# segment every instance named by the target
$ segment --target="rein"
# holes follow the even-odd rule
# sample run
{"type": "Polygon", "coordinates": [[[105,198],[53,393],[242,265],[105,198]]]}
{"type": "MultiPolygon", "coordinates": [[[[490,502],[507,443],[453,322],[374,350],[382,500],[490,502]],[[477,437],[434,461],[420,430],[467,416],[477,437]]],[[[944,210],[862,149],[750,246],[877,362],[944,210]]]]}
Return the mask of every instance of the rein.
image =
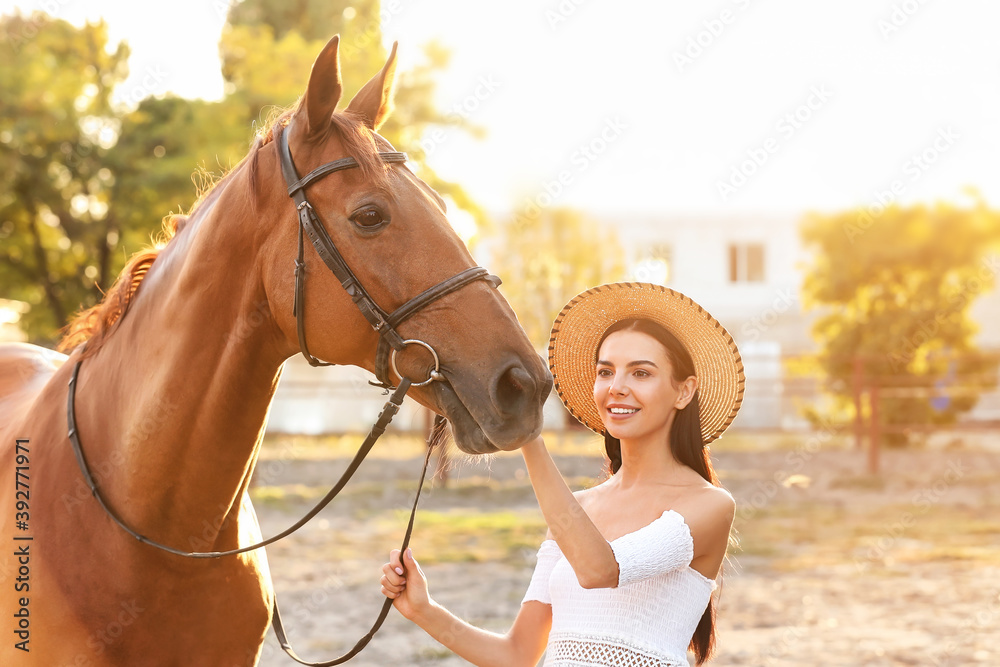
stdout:
{"type": "MultiPolygon", "coordinates": [[[[243,553],[267,546],[293,533],[307,523],[333,500],[349,481],[398,411],[410,387],[421,387],[435,381],[448,381],[440,369],[440,359],[432,346],[421,340],[403,338],[395,329],[404,321],[431,303],[475,281],[485,280],[495,288],[500,285],[500,279],[481,267],[470,267],[415,296],[390,313],[382,309],[371,297],[343,258],[305,195],[305,188],[326,175],[359,166],[354,157],[347,157],[319,166],[300,179],[293,162],[287,140],[290,124],[280,134],[277,141],[282,172],[298,213],[298,254],[294,264],[295,287],[293,309],[297,322],[297,333],[302,353],[311,366],[329,366],[334,364],[322,361],[310,354],[306,343],[304,317],[304,283],[306,268],[304,257],[304,235],[308,237],[325,265],[333,272],[362,314],[379,336],[375,359],[377,383],[371,383],[393,392],[355,456],[334,486],[305,516],[284,531],[255,544],[230,550],[205,552],[186,551],[156,542],[134,530],[106,504],[89,469],[80,439],[75,410],[76,390],[82,359],[76,362],[68,385],[67,402],[68,437],[86,484],[102,509],[122,529],[141,543],[181,557],[199,559],[218,558],[243,553]],[[434,366],[424,381],[416,382],[401,375],[396,367],[396,355],[413,343],[430,351],[434,366]],[[389,367],[401,381],[392,385],[389,367]]],[[[370,642],[385,620],[393,601],[387,598],[372,628],[343,656],[324,662],[307,662],[296,654],[285,635],[275,595],[272,611],[272,627],[283,650],[294,660],[310,667],[328,667],[341,664],[358,654],[370,642]]],[[[446,420],[438,414],[430,436],[417,489],[400,552],[405,552],[412,533],[417,506],[434,444],[433,435],[446,420]]],[[[384,163],[395,164],[406,162],[406,153],[380,151],[379,155],[384,163]]]]}
{"type": "MultiPolygon", "coordinates": [[[[235,555],[267,546],[297,531],[331,502],[347,483],[359,467],[370,450],[396,414],[405,395],[412,383],[404,377],[383,408],[375,424],[342,476],[321,501],[300,520],[280,533],[253,545],[226,551],[204,552],[188,552],[158,543],[133,530],[109,507],[99,492],[83,453],[75,418],[75,397],[77,380],[82,361],[78,361],[75,365],[69,385],[67,419],[69,427],[69,437],[81,471],[93,496],[109,517],[126,532],[140,542],[172,554],[188,558],[203,559],[235,555]]],[[[276,595],[272,607],[272,627],[282,649],[294,660],[310,667],[328,667],[346,662],[362,651],[376,634],[386,619],[393,602],[388,598],[384,601],[379,614],[368,633],[361,638],[350,651],[339,657],[325,662],[308,662],[298,656],[291,645],[284,630],[276,595]]],[[[434,428],[428,437],[427,448],[416,492],[400,550],[402,554],[409,545],[418,504],[433,448],[433,435],[444,421],[443,417],[436,415],[434,428]]]]}

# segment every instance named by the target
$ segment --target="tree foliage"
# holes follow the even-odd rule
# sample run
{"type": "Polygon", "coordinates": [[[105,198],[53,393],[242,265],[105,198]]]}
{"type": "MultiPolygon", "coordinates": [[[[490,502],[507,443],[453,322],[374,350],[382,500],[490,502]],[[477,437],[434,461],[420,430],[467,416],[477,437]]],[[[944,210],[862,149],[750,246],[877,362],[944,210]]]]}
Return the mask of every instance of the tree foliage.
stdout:
{"type": "Polygon", "coordinates": [[[581,212],[567,208],[544,209],[532,216],[523,215],[514,217],[501,227],[491,246],[492,262],[505,280],[501,290],[510,303],[533,344],[540,349],[547,348],[552,323],[562,308],[574,296],[584,290],[599,284],[621,280],[624,273],[624,254],[615,234],[581,212]]]}
{"type": "Polygon", "coordinates": [[[0,42],[11,47],[0,63],[0,174],[6,187],[0,194],[0,279],[5,297],[25,302],[31,307],[22,317],[22,329],[47,341],[78,304],[90,304],[99,294],[92,285],[107,285],[118,267],[112,254],[119,244],[121,223],[111,197],[116,174],[108,167],[108,155],[116,140],[120,121],[111,107],[111,93],[127,75],[128,48],[122,44],[110,53],[106,50],[107,26],[102,23],[77,28],[39,13],[0,17],[0,42]]]}
{"type": "MultiPolygon", "coordinates": [[[[384,10],[378,0],[312,0],[291,4],[278,0],[245,0],[232,6],[220,44],[223,75],[227,82],[228,98],[248,111],[248,122],[259,122],[268,117],[268,109],[291,106],[306,85],[312,60],[333,34],[341,34],[340,53],[345,101],[350,99],[385,62],[388,55],[383,45],[381,25],[392,18],[392,2],[384,10]]],[[[417,174],[433,188],[473,215],[480,227],[488,228],[489,219],[459,183],[442,180],[427,163],[421,140],[428,128],[442,125],[457,126],[476,132],[464,118],[438,110],[434,103],[435,78],[449,65],[450,53],[436,42],[424,46],[424,61],[409,70],[397,72],[394,99],[395,109],[379,132],[394,145],[405,151],[416,165],[417,174]]]]}
{"type": "MultiPolygon", "coordinates": [[[[881,423],[898,427],[953,423],[959,415],[973,408],[977,400],[976,390],[996,385],[997,360],[979,350],[973,340],[977,328],[968,311],[976,298],[992,288],[1000,263],[995,245],[1000,237],[1000,214],[979,201],[973,208],[959,208],[946,204],[905,208],[893,204],[876,216],[865,210],[809,216],[802,227],[803,241],[816,252],[803,284],[803,302],[806,307],[825,309],[812,331],[821,346],[820,363],[829,380],[828,386],[845,410],[851,411],[855,363],[860,363],[867,384],[882,387],[880,405],[881,423]],[[973,389],[962,394],[948,393],[956,385],[973,389]]],[[[890,430],[889,443],[902,444],[906,439],[896,430],[890,430]]]]}
{"type": "MultiPolygon", "coordinates": [[[[112,105],[113,90],[127,78],[128,47],[123,43],[108,51],[107,28],[103,22],[78,28],[40,13],[0,17],[0,40],[11,48],[11,56],[0,59],[0,173],[6,186],[0,197],[0,297],[29,304],[19,323],[32,342],[49,345],[74,311],[94,305],[114,280],[128,255],[147,245],[166,214],[185,211],[197,198],[199,184],[217,179],[245,155],[256,131],[278,109],[292,106],[305,88],[311,64],[330,36],[340,32],[345,103],[386,61],[379,20],[389,16],[377,2],[245,0],[233,6],[219,46],[226,89],[220,101],[189,100],[170,95],[146,98],[133,110],[112,105]]],[[[416,143],[432,124],[455,124],[433,106],[434,76],[447,65],[447,53],[430,44],[426,63],[397,76],[396,111],[381,133],[419,162],[424,157],[416,143]]],[[[485,217],[458,184],[441,181],[429,168],[417,168],[424,180],[484,221],[485,217]]]]}

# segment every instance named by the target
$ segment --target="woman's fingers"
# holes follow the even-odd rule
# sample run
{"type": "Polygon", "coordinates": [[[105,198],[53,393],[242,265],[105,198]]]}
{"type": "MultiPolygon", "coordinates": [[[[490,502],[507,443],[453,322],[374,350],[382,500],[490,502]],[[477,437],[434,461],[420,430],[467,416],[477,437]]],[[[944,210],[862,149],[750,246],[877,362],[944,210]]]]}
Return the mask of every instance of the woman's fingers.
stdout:
{"type": "Polygon", "coordinates": [[[414,558],[411,550],[407,549],[406,554],[401,554],[399,550],[393,550],[390,554],[390,560],[382,566],[382,575],[380,579],[381,594],[394,601],[410,589],[405,598],[407,604],[416,605],[426,604],[428,599],[426,580],[418,562],[414,558]]]}
{"type": "Polygon", "coordinates": [[[408,548],[404,556],[406,562],[410,572],[416,577],[423,578],[423,572],[412,553],[412,549],[408,548]]]}
{"type": "Polygon", "coordinates": [[[390,561],[387,565],[391,565],[393,569],[397,574],[402,575],[404,574],[404,569],[401,560],[401,554],[399,549],[393,549],[390,553],[390,561]]]}
{"type": "Polygon", "coordinates": [[[380,581],[384,586],[400,589],[405,588],[406,578],[398,574],[391,563],[385,563],[382,568],[382,576],[380,581]]]}
{"type": "Polygon", "coordinates": [[[406,582],[405,571],[402,566],[400,550],[396,549],[390,552],[390,561],[382,566],[382,575],[380,579],[381,593],[391,599],[395,599],[406,589],[406,582]]]}
{"type": "Polygon", "coordinates": [[[390,583],[385,575],[383,575],[380,580],[381,591],[384,596],[394,599],[405,591],[406,587],[405,582],[398,585],[390,583]]]}
{"type": "Polygon", "coordinates": [[[382,567],[383,574],[393,583],[399,583],[405,580],[404,571],[398,566],[391,563],[385,563],[382,567]]]}

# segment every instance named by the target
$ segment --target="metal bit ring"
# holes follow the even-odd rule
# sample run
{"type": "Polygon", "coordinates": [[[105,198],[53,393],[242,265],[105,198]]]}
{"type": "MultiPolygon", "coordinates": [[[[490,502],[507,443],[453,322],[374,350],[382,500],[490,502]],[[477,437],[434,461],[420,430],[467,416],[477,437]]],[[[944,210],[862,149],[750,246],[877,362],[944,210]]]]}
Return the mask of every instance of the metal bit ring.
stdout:
{"type": "MultiPolygon", "coordinates": [[[[440,371],[440,363],[438,355],[432,346],[424,341],[413,339],[403,340],[404,346],[411,344],[415,344],[425,347],[431,354],[434,361],[434,368],[431,370],[427,379],[421,382],[412,382],[411,387],[420,387],[425,386],[434,381],[442,381],[445,379],[443,375],[440,371]]],[[[390,365],[392,370],[399,379],[403,377],[396,365],[396,361],[397,349],[392,349],[390,355],[390,365]]]]}

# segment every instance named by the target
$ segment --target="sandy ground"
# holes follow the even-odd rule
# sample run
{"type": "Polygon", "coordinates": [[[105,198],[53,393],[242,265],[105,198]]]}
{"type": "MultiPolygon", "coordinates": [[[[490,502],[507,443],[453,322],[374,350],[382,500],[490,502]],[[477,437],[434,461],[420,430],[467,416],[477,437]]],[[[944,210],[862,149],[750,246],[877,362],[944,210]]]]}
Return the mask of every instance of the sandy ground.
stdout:
{"type": "MultiPolygon", "coordinates": [[[[721,480],[738,501],[737,539],[724,568],[719,600],[718,651],[712,665],[874,665],[1000,665],[1000,452],[960,448],[882,452],[880,477],[867,474],[864,453],[849,449],[830,449],[805,440],[795,447],[774,451],[715,451],[711,457],[721,480]]],[[[345,651],[369,629],[382,601],[376,584],[386,552],[399,541],[421,460],[407,456],[396,460],[379,458],[366,462],[345,498],[340,498],[300,533],[268,549],[271,571],[291,641],[306,660],[327,660],[345,651]]],[[[414,543],[437,600],[471,623],[503,632],[514,618],[534,564],[534,546],[487,546],[489,528],[475,531],[446,558],[433,557],[438,545],[418,515],[414,543]],[[462,561],[463,548],[478,555],[462,561]]],[[[420,509],[438,515],[512,511],[533,527],[528,545],[537,544],[540,516],[518,454],[481,461],[460,460],[451,471],[447,487],[438,483],[426,490],[420,509]]],[[[298,454],[290,459],[287,449],[266,451],[255,502],[265,535],[278,531],[303,513],[340,473],[347,459],[298,454]]],[[[465,664],[392,610],[381,632],[351,666],[428,665],[447,667],[465,664]]],[[[601,475],[601,458],[579,454],[556,457],[561,470],[577,487],[601,475]]],[[[269,632],[260,664],[266,667],[293,666],[269,632]]]]}

